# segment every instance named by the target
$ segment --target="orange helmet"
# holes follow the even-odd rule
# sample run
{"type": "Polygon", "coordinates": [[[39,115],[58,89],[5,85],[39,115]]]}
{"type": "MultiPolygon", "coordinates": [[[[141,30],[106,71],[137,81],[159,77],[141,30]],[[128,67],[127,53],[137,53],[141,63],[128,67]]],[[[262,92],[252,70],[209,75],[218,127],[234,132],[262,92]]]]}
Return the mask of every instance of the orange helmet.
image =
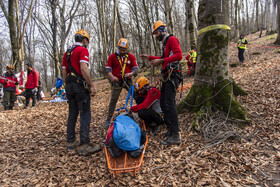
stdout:
{"type": "Polygon", "coordinates": [[[88,39],[88,43],[89,41],[89,35],[85,30],[81,29],[79,30],[75,33],[75,37],[76,35],[80,35],[88,39]]]}
{"type": "Polygon", "coordinates": [[[162,21],[158,21],[154,23],[152,29],[152,34],[154,34],[154,33],[158,28],[162,26],[165,27],[166,27],[166,23],[165,25],[162,21]]]}
{"type": "Polygon", "coordinates": [[[142,88],[146,85],[149,84],[149,80],[145,77],[141,77],[139,78],[138,78],[135,85],[136,89],[136,90],[140,90],[142,88]]]}
{"type": "Polygon", "coordinates": [[[128,48],[128,40],[124,38],[121,38],[118,42],[118,46],[121,48],[126,48],[124,49],[128,48]]]}
{"type": "Polygon", "coordinates": [[[5,67],[7,68],[5,69],[10,70],[14,70],[15,69],[14,65],[9,65],[5,67]]]}

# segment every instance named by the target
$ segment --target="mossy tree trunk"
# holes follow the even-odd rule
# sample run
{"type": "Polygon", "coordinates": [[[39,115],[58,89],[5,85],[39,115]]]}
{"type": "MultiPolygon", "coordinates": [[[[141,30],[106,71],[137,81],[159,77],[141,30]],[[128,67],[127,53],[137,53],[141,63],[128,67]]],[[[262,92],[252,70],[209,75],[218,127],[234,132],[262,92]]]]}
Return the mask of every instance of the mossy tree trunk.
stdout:
{"type": "MultiPolygon", "coordinates": [[[[198,38],[198,58],[196,72],[193,85],[189,93],[184,100],[179,103],[178,107],[178,111],[181,112],[187,109],[194,112],[198,112],[202,106],[210,107],[227,112],[230,110],[230,116],[233,118],[247,120],[248,118],[246,112],[236,99],[232,96],[237,95],[243,95],[247,93],[237,86],[231,78],[229,72],[229,68],[228,55],[230,32],[224,29],[214,29],[200,34],[198,38]]],[[[229,25],[229,0],[224,0],[218,4],[216,0],[200,0],[199,7],[199,30],[207,27],[211,25],[215,25],[220,24],[229,25]]]]}

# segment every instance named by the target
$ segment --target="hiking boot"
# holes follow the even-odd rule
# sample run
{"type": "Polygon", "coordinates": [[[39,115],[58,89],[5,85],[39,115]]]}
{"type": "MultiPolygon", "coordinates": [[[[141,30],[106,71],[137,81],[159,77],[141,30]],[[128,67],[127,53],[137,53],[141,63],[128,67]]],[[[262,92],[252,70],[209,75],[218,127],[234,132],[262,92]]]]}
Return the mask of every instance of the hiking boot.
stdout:
{"type": "Polygon", "coordinates": [[[163,134],[165,138],[166,137],[170,137],[172,134],[173,133],[169,130],[163,134]]]}
{"type": "Polygon", "coordinates": [[[76,149],[76,148],[79,144],[79,142],[75,139],[73,142],[67,143],[67,151],[71,151],[75,149],[76,149]]]}
{"type": "Polygon", "coordinates": [[[162,145],[180,145],[181,143],[181,142],[178,132],[176,133],[172,133],[172,135],[168,138],[162,141],[161,142],[162,145]]]}
{"type": "Polygon", "coordinates": [[[159,126],[157,124],[156,126],[152,126],[152,130],[150,131],[154,134],[152,135],[156,135],[157,134],[159,130],[159,126]]]}
{"type": "Polygon", "coordinates": [[[101,147],[99,145],[95,146],[93,146],[88,143],[84,144],[79,147],[79,155],[84,156],[95,153],[101,150],[101,147]]]}
{"type": "Polygon", "coordinates": [[[29,106],[24,106],[23,109],[27,109],[28,107],[29,106]]]}

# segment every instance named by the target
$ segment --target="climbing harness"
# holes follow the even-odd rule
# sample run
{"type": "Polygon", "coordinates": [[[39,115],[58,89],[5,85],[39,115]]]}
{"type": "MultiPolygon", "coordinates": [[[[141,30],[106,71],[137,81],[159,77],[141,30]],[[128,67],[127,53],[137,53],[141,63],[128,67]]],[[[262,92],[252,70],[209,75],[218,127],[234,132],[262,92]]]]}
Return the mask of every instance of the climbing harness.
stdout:
{"type": "Polygon", "coordinates": [[[122,69],[122,73],[121,71],[122,75],[122,78],[124,78],[124,75],[125,71],[128,58],[128,53],[126,53],[124,63],[122,66],[122,62],[120,58],[120,55],[116,52],[115,54],[119,62],[122,69]]]}
{"type": "Polygon", "coordinates": [[[80,45],[75,45],[73,46],[68,48],[66,54],[67,54],[67,58],[68,68],[70,72],[67,77],[66,82],[69,83],[75,83],[75,82],[83,86],[85,89],[89,90],[89,87],[84,78],[72,67],[70,58],[71,58],[72,53],[75,48],[79,46],[80,45]]]}

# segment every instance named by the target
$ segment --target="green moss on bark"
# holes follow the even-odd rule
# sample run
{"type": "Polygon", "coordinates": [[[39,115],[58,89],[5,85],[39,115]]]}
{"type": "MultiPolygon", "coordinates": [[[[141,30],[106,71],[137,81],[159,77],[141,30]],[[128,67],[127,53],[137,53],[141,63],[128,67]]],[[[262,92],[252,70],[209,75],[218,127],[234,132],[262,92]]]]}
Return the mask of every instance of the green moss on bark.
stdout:
{"type": "Polygon", "coordinates": [[[240,96],[238,95],[243,96],[248,95],[248,93],[239,86],[237,85],[235,81],[233,81],[233,92],[235,96],[240,96]]]}
{"type": "Polygon", "coordinates": [[[218,83],[213,87],[207,84],[201,85],[193,85],[189,93],[185,99],[179,103],[177,108],[179,113],[183,113],[185,108],[192,112],[199,112],[202,106],[209,108],[212,106],[215,108],[228,113],[230,107],[229,117],[236,119],[244,120],[244,124],[249,124],[250,122],[248,115],[244,109],[235,98],[233,92],[232,94],[233,85],[230,81],[222,78],[223,77],[218,77],[218,83]],[[212,96],[217,95],[214,97],[212,96]]]}

